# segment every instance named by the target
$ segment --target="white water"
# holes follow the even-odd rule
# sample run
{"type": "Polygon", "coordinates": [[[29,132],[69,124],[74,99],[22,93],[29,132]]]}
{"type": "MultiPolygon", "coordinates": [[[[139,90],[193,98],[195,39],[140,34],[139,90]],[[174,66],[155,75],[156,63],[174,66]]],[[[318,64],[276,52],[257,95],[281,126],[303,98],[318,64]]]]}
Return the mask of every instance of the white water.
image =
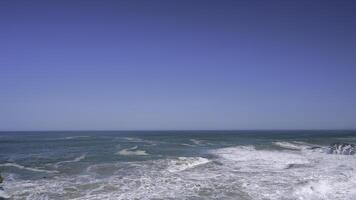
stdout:
{"type": "Polygon", "coordinates": [[[118,155],[131,156],[144,156],[149,154],[147,152],[143,150],[139,150],[137,146],[135,146],[130,148],[124,149],[123,149],[117,152],[118,155]]]}
{"type": "Polygon", "coordinates": [[[0,190],[0,200],[2,198],[7,199],[11,197],[11,196],[6,193],[6,192],[1,189],[0,190]]]}
{"type": "MultiPolygon", "coordinates": [[[[231,171],[236,171],[244,189],[253,199],[261,200],[264,199],[273,199],[314,200],[333,200],[356,199],[356,181],[354,169],[356,170],[356,156],[331,155],[302,148],[299,152],[285,150],[285,151],[277,151],[257,150],[252,147],[243,147],[239,146],[217,150],[213,152],[220,157],[226,165],[225,169],[231,171]]],[[[292,147],[289,144],[287,148],[292,147]]]]}
{"type": "Polygon", "coordinates": [[[175,160],[171,160],[171,161],[167,170],[170,172],[178,172],[186,170],[197,166],[205,164],[211,161],[208,160],[208,159],[200,157],[179,157],[179,158],[175,160]]]}
{"type": "MultiPolygon", "coordinates": [[[[84,173],[71,176],[59,176],[53,179],[24,180],[16,179],[5,182],[5,190],[16,199],[74,199],[78,200],[119,199],[141,199],[145,200],[152,199],[229,199],[266,200],[335,200],[356,199],[356,156],[333,155],[311,150],[303,147],[291,149],[292,145],[300,146],[294,143],[282,143],[286,149],[282,151],[262,150],[257,149],[253,146],[239,146],[216,149],[210,152],[215,158],[191,157],[179,157],[137,162],[96,164],[88,167],[84,173]],[[102,173],[110,175],[97,176],[102,173]]],[[[135,147],[120,150],[118,154],[128,156],[136,156],[147,155],[147,153],[135,147]]],[[[17,168],[28,169],[35,169],[22,166],[17,168]]],[[[79,160],[80,156],[75,159],[62,162],[79,160]]],[[[8,167],[15,167],[11,164],[4,164],[8,167]]]]}
{"type": "Polygon", "coordinates": [[[280,141],[282,142],[274,142],[274,144],[283,148],[291,149],[296,150],[301,150],[306,149],[310,147],[312,147],[305,144],[301,144],[297,142],[293,143],[287,142],[280,141]]]}
{"type": "Polygon", "coordinates": [[[84,154],[82,155],[77,157],[71,160],[62,161],[58,162],[55,164],[53,165],[57,168],[61,165],[66,164],[64,163],[69,163],[78,162],[86,158],[86,154],[84,154]]]}

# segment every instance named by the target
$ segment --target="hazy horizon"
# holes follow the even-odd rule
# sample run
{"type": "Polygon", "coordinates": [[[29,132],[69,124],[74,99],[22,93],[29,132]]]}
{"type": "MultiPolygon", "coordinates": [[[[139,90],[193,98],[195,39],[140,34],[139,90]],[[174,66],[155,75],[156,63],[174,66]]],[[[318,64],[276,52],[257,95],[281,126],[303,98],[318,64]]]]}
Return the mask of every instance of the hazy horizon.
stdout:
{"type": "Polygon", "coordinates": [[[36,130],[37,129],[29,130],[0,130],[0,133],[15,132],[70,132],[99,132],[97,131],[104,132],[214,132],[218,131],[225,132],[277,132],[279,133],[284,131],[289,132],[323,132],[323,133],[328,132],[340,132],[347,131],[345,132],[353,131],[351,132],[356,131],[356,129],[355,129],[349,128],[351,129],[125,129],[127,130],[121,129],[77,129],[67,130],[63,129],[41,130],[40,129],[36,130]]]}

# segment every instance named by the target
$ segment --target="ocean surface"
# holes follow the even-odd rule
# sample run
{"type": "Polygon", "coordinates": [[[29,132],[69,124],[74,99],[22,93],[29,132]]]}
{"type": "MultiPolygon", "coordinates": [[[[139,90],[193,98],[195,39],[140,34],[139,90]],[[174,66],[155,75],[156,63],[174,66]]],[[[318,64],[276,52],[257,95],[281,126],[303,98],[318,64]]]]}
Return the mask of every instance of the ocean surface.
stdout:
{"type": "Polygon", "coordinates": [[[107,199],[136,199],[141,200],[152,199],[189,199],[193,200],[208,199],[261,200],[345,200],[356,199],[356,156],[328,154],[326,150],[331,143],[339,142],[356,143],[356,131],[129,131],[78,131],[74,132],[0,132],[0,171],[5,180],[2,187],[14,199],[33,199],[37,200],[52,199],[100,200],[107,199]]]}

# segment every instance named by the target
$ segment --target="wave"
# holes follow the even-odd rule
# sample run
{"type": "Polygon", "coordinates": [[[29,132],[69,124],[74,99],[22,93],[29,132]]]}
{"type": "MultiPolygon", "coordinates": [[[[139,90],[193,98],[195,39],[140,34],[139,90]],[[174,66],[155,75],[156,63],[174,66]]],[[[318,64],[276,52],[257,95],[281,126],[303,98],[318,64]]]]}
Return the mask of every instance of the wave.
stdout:
{"type": "Polygon", "coordinates": [[[194,167],[208,163],[210,160],[200,157],[180,157],[176,160],[172,160],[169,165],[167,170],[170,172],[178,172],[186,170],[194,167]]]}
{"type": "Polygon", "coordinates": [[[146,151],[142,150],[139,150],[137,146],[135,146],[130,148],[124,149],[123,149],[117,152],[116,154],[127,156],[135,156],[133,155],[140,156],[144,156],[149,155],[146,151]]]}
{"type": "Polygon", "coordinates": [[[82,138],[87,138],[91,136],[67,136],[69,137],[64,137],[64,139],[68,140],[82,138]]]}
{"type": "Polygon", "coordinates": [[[50,170],[40,169],[36,168],[28,167],[23,166],[16,163],[3,163],[5,164],[0,164],[0,167],[14,167],[19,169],[31,171],[36,172],[52,173],[59,173],[58,171],[52,170],[54,171],[50,170]]]}
{"type": "Polygon", "coordinates": [[[190,139],[189,141],[190,141],[195,145],[200,146],[209,145],[213,145],[211,143],[207,143],[206,141],[194,139],[190,139]]]}
{"type": "MultiPolygon", "coordinates": [[[[83,200],[108,199],[140,199],[144,200],[161,199],[233,199],[260,200],[264,199],[287,200],[333,200],[356,199],[356,166],[356,156],[344,156],[314,151],[308,148],[298,151],[258,149],[254,146],[232,146],[232,147],[214,149],[207,152],[203,149],[188,149],[193,157],[160,157],[156,159],[146,159],[138,161],[101,161],[84,163],[90,166],[84,167],[80,173],[68,174],[63,171],[59,174],[43,179],[27,180],[19,178],[12,180],[8,179],[4,182],[6,190],[15,200],[24,198],[33,199],[53,199],[57,198],[83,200]]],[[[116,149],[124,155],[148,154],[139,146],[130,145],[116,149]]],[[[75,161],[80,159],[80,153],[76,159],[66,161],[75,161]]],[[[292,144],[299,145],[293,140],[292,144]]]]}
{"type": "MultiPolygon", "coordinates": [[[[6,187],[10,194],[18,200],[25,195],[29,199],[52,199],[54,195],[65,199],[87,200],[102,199],[140,199],[144,200],[161,199],[250,199],[259,200],[265,199],[286,200],[334,200],[355,199],[356,175],[355,171],[356,161],[356,156],[343,156],[316,152],[307,150],[303,151],[273,151],[257,149],[253,146],[236,146],[211,150],[213,156],[208,159],[203,157],[183,157],[120,163],[115,162],[107,163],[98,163],[87,168],[87,171],[71,176],[60,174],[54,179],[48,179],[5,181],[6,187]],[[289,162],[291,167],[285,168],[289,162]],[[308,163],[306,165],[294,163],[308,163]],[[293,158],[298,160],[293,162],[293,158]]],[[[134,151],[139,149],[131,147],[128,151],[134,151]]]]}
{"type": "Polygon", "coordinates": [[[356,151],[355,145],[354,144],[342,143],[335,143],[331,145],[330,144],[328,151],[328,153],[332,154],[349,155],[354,155],[356,151]]]}
{"type": "Polygon", "coordinates": [[[240,162],[240,165],[246,167],[246,170],[253,170],[253,166],[263,168],[275,168],[284,169],[294,164],[308,164],[309,160],[303,156],[297,154],[286,152],[275,151],[261,150],[257,150],[252,146],[241,146],[235,147],[224,148],[213,151],[213,154],[228,160],[236,162],[240,162]]]}
{"type": "Polygon", "coordinates": [[[65,137],[51,138],[44,139],[47,140],[51,141],[56,140],[71,140],[83,138],[88,138],[91,136],[69,136],[65,137]]]}
{"type": "Polygon", "coordinates": [[[158,142],[159,141],[145,140],[140,138],[132,137],[125,137],[122,139],[124,139],[130,142],[137,143],[144,143],[154,146],[158,144],[159,143],[163,143],[162,141],[158,142]]]}
{"type": "MultiPolygon", "coordinates": [[[[213,154],[218,156],[223,164],[225,173],[233,172],[239,174],[237,177],[242,183],[242,190],[246,192],[253,199],[295,199],[306,200],[310,199],[317,200],[354,199],[356,196],[356,191],[352,188],[356,187],[356,175],[354,172],[356,164],[356,156],[344,156],[328,154],[324,152],[319,152],[302,146],[302,151],[283,151],[261,150],[257,149],[253,146],[238,146],[213,150],[213,154]]],[[[293,147],[288,143],[280,143],[284,146],[293,147]]]]}
{"type": "Polygon", "coordinates": [[[191,142],[196,145],[201,145],[204,143],[200,140],[194,139],[190,139],[191,142]]]}
{"type": "Polygon", "coordinates": [[[3,190],[2,189],[0,186],[0,199],[10,199],[8,198],[12,197],[3,190]]]}
{"type": "Polygon", "coordinates": [[[196,147],[196,145],[189,144],[185,143],[179,143],[179,145],[191,147],[196,147]]]}
{"type": "Polygon", "coordinates": [[[78,162],[86,158],[86,154],[84,154],[82,155],[77,157],[71,160],[62,161],[58,162],[55,164],[53,165],[57,168],[61,165],[65,163],[67,163],[78,162]]]}
{"type": "Polygon", "coordinates": [[[298,143],[300,144],[296,143],[286,142],[281,141],[279,142],[273,142],[274,145],[284,148],[288,149],[297,150],[301,150],[309,148],[311,146],[308,146],[304,144],[305,145],[298,143]]]}

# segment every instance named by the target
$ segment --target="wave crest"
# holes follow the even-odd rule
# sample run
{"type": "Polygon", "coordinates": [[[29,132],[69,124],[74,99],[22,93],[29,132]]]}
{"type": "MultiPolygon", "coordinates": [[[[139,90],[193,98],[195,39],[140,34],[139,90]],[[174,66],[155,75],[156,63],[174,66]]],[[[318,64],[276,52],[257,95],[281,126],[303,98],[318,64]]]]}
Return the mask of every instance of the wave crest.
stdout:
{"type": "Polygon", "coordinates": [[[54,165],[57,169],[60,165],[67,163],[78,162],[86,158],[86,154],[84,154],[80,156],[75,158],[72,160],[62,161],[58,162],[54,165]]]}
{"type": "Polygon", "coordinates": [[[208,163],[210,160],[200,157],[180,157],[176,160],[172,160],[169,165],[167,170],[170,172],[178,172],[186,170],[194,167],[208,163]]]}
{"type": "Polygon", "coordinates": [[[117,152],[116,154],[120,155],[129,156],[144,156],[149,155],[146,151],[142,150],[139,150],[137,146],[135,146],[130,148],[124,149],[123,149],[117,152]]]}
{"type": "Polygon", "coordinates": [[[0,164],[0,167],[12,167],[20,169],[25,170],[36,172],[52,173],[60,173],[57,171],[53,170],[37,169],[39,168],[26,167],[16,163],[3,163],[5,164],[0,164]]]}

